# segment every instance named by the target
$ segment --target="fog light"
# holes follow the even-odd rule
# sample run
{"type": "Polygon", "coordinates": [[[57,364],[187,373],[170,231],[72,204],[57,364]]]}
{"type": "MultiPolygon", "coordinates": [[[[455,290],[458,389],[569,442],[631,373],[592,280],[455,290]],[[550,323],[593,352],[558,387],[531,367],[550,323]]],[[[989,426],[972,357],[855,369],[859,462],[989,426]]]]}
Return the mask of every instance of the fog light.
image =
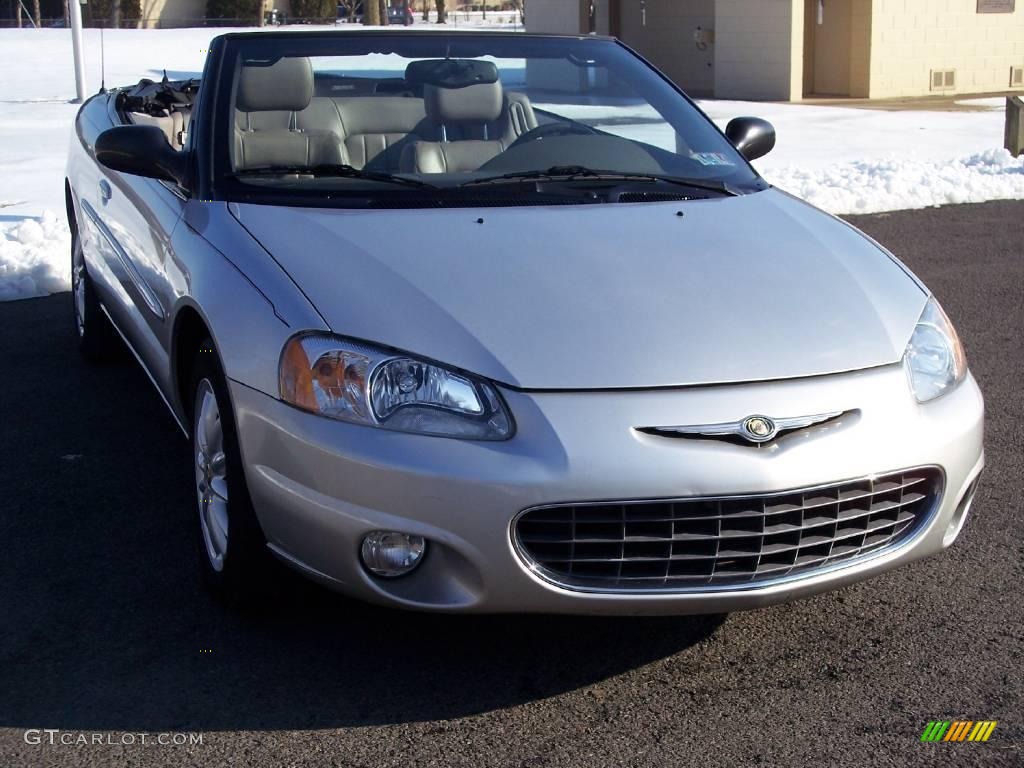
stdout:
{"type": "Polygon", "coordinates": [[[426,547],[426,542],[423,537],[392,531],[376,531],[367,535],[363,540],[361,548],[361,557],[364,565],[373,575],[389,578],[405,575],[415,569],[422,560],[426,547]]]}

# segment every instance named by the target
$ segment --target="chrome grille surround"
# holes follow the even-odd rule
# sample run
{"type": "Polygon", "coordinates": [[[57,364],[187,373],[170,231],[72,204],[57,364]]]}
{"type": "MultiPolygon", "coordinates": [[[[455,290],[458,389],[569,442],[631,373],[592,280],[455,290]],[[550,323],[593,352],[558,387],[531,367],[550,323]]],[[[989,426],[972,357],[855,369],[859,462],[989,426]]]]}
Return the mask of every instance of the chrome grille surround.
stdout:
{"type": "Polygon", "coordinates": [[[906,546],[925,529],[941,502],[945,478],[941,468],[930,466],[884,473],[822,485],[761,494],[544,505],[523,510],[511,523],[512,545],[529,570],[552,584],[575,591],[642,594],[736,591],[807,578],[865,561],[906,546]]]}

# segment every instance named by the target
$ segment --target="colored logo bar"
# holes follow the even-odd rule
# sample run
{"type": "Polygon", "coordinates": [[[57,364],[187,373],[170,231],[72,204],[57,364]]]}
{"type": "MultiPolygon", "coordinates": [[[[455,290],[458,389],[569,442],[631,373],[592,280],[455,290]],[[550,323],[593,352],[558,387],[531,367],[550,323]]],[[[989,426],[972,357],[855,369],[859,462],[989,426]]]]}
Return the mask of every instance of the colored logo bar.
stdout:
{"type": "Polygon", "coordinates": [[[930,721],[921,736],[921,742],[936,742],[943,741],[964,742],[962,741],[981,742],[987,741],[997,725],[997,721],[930,721]]]}

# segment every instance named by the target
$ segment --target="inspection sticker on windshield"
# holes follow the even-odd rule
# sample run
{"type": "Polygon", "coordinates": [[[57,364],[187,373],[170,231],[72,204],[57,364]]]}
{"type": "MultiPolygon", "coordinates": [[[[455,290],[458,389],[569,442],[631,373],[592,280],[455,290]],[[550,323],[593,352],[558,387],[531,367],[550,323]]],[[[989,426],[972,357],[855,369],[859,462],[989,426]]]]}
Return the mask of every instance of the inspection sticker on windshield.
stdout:
{"type": "Polygon", "coordinates": [[[705,152],[703,153],[693,153],[690,157],[705,166],[730,166],[734,165],[726,156],[720,153],[712,152],[705,152]]]}

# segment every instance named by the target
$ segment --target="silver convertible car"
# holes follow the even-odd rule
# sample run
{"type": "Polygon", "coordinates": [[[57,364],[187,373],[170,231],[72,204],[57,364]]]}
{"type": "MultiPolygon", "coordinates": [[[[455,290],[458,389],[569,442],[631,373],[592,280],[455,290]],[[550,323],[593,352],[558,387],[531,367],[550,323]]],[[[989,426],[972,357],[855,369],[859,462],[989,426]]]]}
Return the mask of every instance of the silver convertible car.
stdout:
{"type": "Polygon", "coordinates": [[[964,525],[983,464],[983,402],[956,332],[936,300],[896,257],[850,226],[771,186],[749,164],[776,143],[769,123],[740,116],[721,132],[679,88],[614,39],[516,34],[312,31],[228,34],[214,38],[200,79],[140,83],[95,95],[79,112],[67,164],[66,197],[72,232],[74,317],[84,355],[97,360],[126,342],[192,443],[197,529],[206,580],[232,600],[260,593],[274,556],[332,589],[387,605],[438,611],[681,614],[745,610],[841,587],[950,547],[964,525]]]}

